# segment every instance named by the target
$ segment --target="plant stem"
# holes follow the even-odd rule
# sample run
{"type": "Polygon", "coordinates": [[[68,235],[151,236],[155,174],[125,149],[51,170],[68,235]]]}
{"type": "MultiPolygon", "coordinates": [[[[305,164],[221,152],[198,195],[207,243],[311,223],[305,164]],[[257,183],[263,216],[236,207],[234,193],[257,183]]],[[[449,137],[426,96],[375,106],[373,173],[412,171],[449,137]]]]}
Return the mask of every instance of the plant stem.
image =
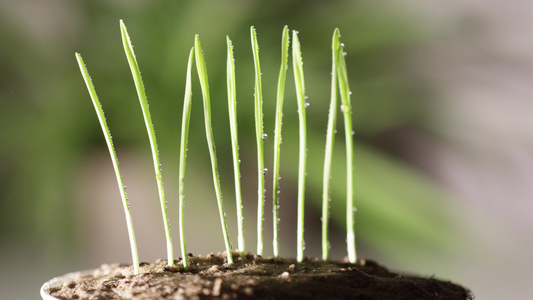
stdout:
{"type": "Polygon", "coordinates": [[[332,42],[332,62],[331,85],[331,91],[327,130],[323,179],[323,192],[322,199],[323,197],[322,216],[322,257],[324,261],[329,261],[329,251],[330,245],[328,236],[329,214],[330,191],[331,171],[331,166],[335,135],[337,108],[337,60],[338,60],[336,48],[339,43],[338,29],[336,29],[333,35],[332,42]]]}
{"type": "Polygon", "coordinates": [[[255,83],[254,102],[256,138],[257,148],[258,170],[257,168],[258,188],[258,205],[257,228],[257,255],[263,255],[263,224],[264,216],[265,194],[265,177],[267,170],[264,166],[263,141],[268,137],[263,130],[263,105],[262,94],[261,73],[259,57],[259,50],[255,28],[252,26],[250,30],[253,54],[255,66],[255,83]]]}
{"type": "Polygon", "coordinates": [[[136,242],[132,220],[125,188],[120,171],[116,153],[109,128],[106,121],[105,115],[93,84],[91,80],[87,69],[80,54],[79,53],[75,53],[80,69],[82,75],[86,84],[102,129],[111,158],[113,165],[118,185],[120,191],[127,224],[134,270],[134,274],[139,274],[139,262],[136,242]]]}
{"type": "MultiPolygon", "coordinates": [[[[349,86],[347,70],[345,59],[345,54],[343,51],[343,44],[339,43],[336,45],[338,61],[338,69],[339,87],[342,104],[342,110],[344,119],[346,151],[346,165],[347,179],[346,190],[347,197],[346,204],[347,222],[347,242],[348,258],[351,263],[355,263],[357,259],[355,244],[354,221],[355,208],[353,202],[353,136],[354,134],[352,122],[352,112],[350,96],[351,92],[349,86]]],[[[338,39],[340,37],[340,33],[338,29],[336,31],[338,39]]]]}
{"type": "Polygon", "coordinates": [[[233,45],[228,35],[226,38],[227,44],[227,82],[228,104],[232,145],[233,160],[236,203],[238,226],[238,250],[241,254],[241,256],[245,256],[244,225],[243,209],[240,178],[241,178],[240,170],[239,147],[238,141],[237,114],[236,92],[235,69],[235,63],[233,51],[233,45]]]}
{"type": "Polygon", "coordinates": [[[167,211],[167,205],[165,199],[158,148],[155,133],[150,114],[146,95],[137,61],[133,49],[133,47],[123,20],[120,20],[121,33],[125,52],[132,73],[145,122],[150,142],[153,160],[156,179],[158,188],[163,219],[166,237],[167,249],[167,257],[169,266],[173,265],[174,261],[173,256],[173,248],[169,222],[167,211]]]}
{"type": "Polygon", "coordinates": [[[303,69],[303,63],[301,55],[300,45],[297,32],[293,31],[292,53],[293,59],[293,69],[296,89],[299,121],[299,163],[298,186],[298,205],[297,228],[297,261],[301,262],[303,259],[305,245],[304,238],[304,219],[305,197],[305,182],[307,153],[306,138],[306,105],[305,89],[303,69]]]}
{"type": "Polygon", "coordinates": [[[281,62],[278,84],[277,102],[276,109],[274,151],[273,182],[273,252],[275,260],[280,258],[279,250],[279,184],[280,162],[280,154],[282,139],[282,129],[283,105],[286,77],[288,59],[289,37],[289,31],[288,26],[285,26],[282,33],[281,62]]]}
{"type": "Polygon", "coordinates": [[[206,136],[211,160],[213,179],[218,204],[219,212],[227,255],[228,263],[232,265],[233,261],[231,247],[224,210],[221,191],[214,141],[211,123],[211,110],[209,89],[207,72],[205,60],[198,35],[195,35],[195,52],[196,64],[201,86],[203,98],[206,136]]]}
{"type": "Polygon", "coordinates": [[[192,60],[194,56],[194,48],[192,48],[189,55],[187,70],[184,101],[182,120],[180,149],[179,188],[179,207],[180,211],[179,216],[179,220],[180,238],[183,261],[183,265],[186,270],[189,266],[185,240],[184,219],[184,186],[187,148],[192,101],[191,100],[192,96],[191,85],[191,76],[192,60]]]}

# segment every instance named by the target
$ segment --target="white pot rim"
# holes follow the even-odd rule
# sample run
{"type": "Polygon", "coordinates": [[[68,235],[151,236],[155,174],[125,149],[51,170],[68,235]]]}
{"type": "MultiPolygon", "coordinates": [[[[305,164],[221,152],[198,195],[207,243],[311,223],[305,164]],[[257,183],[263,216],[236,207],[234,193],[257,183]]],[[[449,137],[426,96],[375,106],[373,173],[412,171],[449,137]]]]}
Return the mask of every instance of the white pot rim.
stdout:
{"type": "Polygon", "coordinates": [[[49,282],[45,282],[41,287],[40,292],[41,298],[44,300],[56,300],[58,299],[50,295],[47,291],[49,287],[49,282]]]}
{"type": "Polygon", "coordinates": [[[53,278],[42,285],[40,291],[41,298],[44,300],[59,300],[61,299],[51,296],[48,292],[48,291],[51,287],[55,287],[57,286],[59,287],[63,285],[63,283],[74,279],[79,277],[85,274],[91,273],[91,271],[82,271],[80,272],[76,272],[68,273],[64,275],[53,278]]]}

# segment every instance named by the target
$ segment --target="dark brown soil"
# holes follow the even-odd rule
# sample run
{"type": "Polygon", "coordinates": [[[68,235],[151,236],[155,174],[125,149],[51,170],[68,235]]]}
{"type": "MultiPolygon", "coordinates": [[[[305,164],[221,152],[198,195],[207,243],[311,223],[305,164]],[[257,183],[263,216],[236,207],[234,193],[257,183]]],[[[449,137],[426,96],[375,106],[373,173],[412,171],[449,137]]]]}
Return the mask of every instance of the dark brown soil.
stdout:
{"type": "Polygon", "coordinates": [[[165,261],[157,261],[153,263],[142,263],[140,275],[132,275],[132,267],[124,265],[104,265],[94,270],[66,275],[50,282],[48,292],[59,299],[204,299],[376,299],[475,299],[467,289],[449,282],[440,281],[433,278],[423,278],[393,273],[373,261],[359,260],[356,265],[342,262],[325,263],[314,259],[307,259],[300,263],[290,260],[273,260],[250,255],[243,258],[234,253],[235,263],[231,265],[225,265],[223,256],[210,254],[206,257],[189,257],[191,268],[185,272],[178,261],[174,267],[167,266],[165,261]]]}

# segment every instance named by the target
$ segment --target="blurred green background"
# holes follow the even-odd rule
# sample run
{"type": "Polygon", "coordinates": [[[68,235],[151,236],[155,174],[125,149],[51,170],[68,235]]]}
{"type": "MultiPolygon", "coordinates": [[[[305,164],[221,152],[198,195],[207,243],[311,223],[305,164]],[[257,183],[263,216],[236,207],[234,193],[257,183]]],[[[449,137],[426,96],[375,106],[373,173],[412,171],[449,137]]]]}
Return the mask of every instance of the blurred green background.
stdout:
{"type": "MultiPolygon", "coordinates": [[[[336,27],[340,28],[347,55],[354,113],[355,143],[356,234],[359,257],[379,260],[390,268],[454,281],[471,288],[480,299],[522,298],[527,294],[531,263],[527,253],[533,249],[533,240],[526,212],[531,206],[522,192],[502,214],[502,199],[510,200],[505,182],[516,174],[505,147],[499,148],[498,138],[515,129],[482,121],[488,119],[505,124],[507,119],[493,119],[493,115],[502,111],[496,104],[488,107],[467,92],[495,86],[480,73],[494,62],[506,63],[505,56],[473,42],[468,38],[490,36],[490,23],[461,5],[450,5],[447,15],[440,7],[419,6],[416,0],[403,7],[390,1],[378,5],[369,1],[129,1],[4,0],[0,5],[0,258],[0,299],[35,299],[41,283],[62,273],[95,267],[102,263],[130,261],[124,218],[112,168],[101,131],[73,54],[81,52],[102,102],[115,143],[131,204],[141,261],[165,257],[164,237],[147,136],[130,72],[123,52],[118,20],[124,18],[135,48],[158,137],[176,255],[180,256],[177,226],[177,178],[180,128],[187,57],[195,34],[200,34],[207,63],[212,97],[213,123],[231,241],[236,245],[236,224],[225,78],[226,34],[234,41],[236,59],[238,115],[242,164],[247,250],[255,251],[256,198],[255,151],[253,113],[253,62],[248,28],[253,24],[258,32],[263,77],[265,132],[273,136],[276,87],[279,69],[282,26],[299,31],[310,107],[308,111],[309,146],[306,203],[306,255],[320,257],[321,178],[331,71],[330,37],[336,27]],[[480,72],[468,72],[467,64],[480,72]]],[[[186,185],[186,235],[189,252],[203,255],[224,250],[207,153],[199,85],[195,75],[186,185]]],[[[292,71],[289,67],[285,104],[281,176],[281,200],[282,256],[294,258],[296,249],[297,115],[292,71]]],[[[333,173],[331,247],[333,259],[345,258],[344,151],[342,125],[339,121],[333,173]]],[[[267,175],[265,256],[271,255],[271,174],[267,175]]],[[[265,144],[266,166],[272,166],[272,137],[265,144]]],[[[518,146],[519,156],[529,162],[529,152],[518,146]]],[[[512,160],[529,172],[529,165],[512,160]]],[[[527,187],[526,175],[519,177],[527,187]]]]}

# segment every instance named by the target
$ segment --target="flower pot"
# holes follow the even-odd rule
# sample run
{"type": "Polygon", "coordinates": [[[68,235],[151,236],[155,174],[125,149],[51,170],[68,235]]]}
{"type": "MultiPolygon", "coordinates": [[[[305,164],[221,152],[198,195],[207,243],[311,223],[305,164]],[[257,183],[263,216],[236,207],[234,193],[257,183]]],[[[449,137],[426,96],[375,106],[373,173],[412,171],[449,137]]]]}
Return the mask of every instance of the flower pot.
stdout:
{"type": "Polygon", "coordinates": [[[56,277],[46,282],[42,285],[40,290],[40,294],[43,300],[55,300],[62,299],[53,296],[49,293],[55,288],[63,287],[67,283],[76,280],[76,278],[79,278],[85,274],[89,275],[90,271],[86,271],[84,272],[77,272],[69,273],[59,277],[56,277]]]}
{"type": "Polygon", "coordinates": [[[372,261],[360,260],[355,264],[340,262],[327,263],[312,259],[306,259],[300,263],[287,259],[274,260],[251,255],[243,257],[235,255],[235,263],[231,265],[225,264],[223,256],[210,254],[206,257],[189,257],[190,268],[184,271],[179,261],[175,261],[175,266],[169,267],[163,259],[152,263],[142,263],[139,275],[132,275],[132,266],[120,265],[104,265],[97,269],[72,273],[52,279],[42,286],[41,295],[44,300],[60,299],[192,299],[372,299],[474,299],[472,293],[467,289],[458,285],[440,280],[393,273],[372,261]],[[58,292],[65,293],[60,297],[58,292]]]}

